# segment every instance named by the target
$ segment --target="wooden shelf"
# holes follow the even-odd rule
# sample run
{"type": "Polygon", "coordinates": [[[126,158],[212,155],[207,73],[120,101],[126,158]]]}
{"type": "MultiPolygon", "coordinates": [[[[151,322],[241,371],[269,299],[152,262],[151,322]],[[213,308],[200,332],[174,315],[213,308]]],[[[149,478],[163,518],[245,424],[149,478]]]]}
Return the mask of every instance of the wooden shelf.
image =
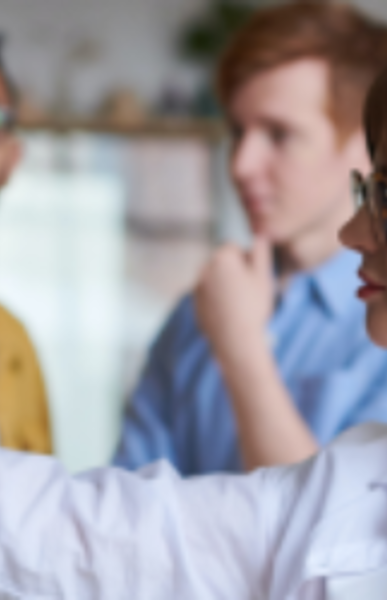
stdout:
{"type": "Polygon", "coordinates": [[[136,123],[127,124],[114,123],[107,120],[85,120],[69,118],[61,120],[53,118],[47,118],[26,122],[20,121],[19,126],[22,131],[48,131],[60,134],[67,134],[76,131],[134,137],[196,138],[203,140],[210,143],[215,143],[223,137],[225,130],[223,122],[219,119],[200,119],[176,118],[156,118],[136,123]]]}

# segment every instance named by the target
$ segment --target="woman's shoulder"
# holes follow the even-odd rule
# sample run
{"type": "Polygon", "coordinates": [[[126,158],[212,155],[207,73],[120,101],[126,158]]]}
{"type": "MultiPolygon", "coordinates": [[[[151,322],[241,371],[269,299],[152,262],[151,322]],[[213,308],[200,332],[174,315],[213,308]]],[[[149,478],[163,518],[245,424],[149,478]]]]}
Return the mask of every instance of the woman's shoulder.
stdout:
{"type": "Polygon", "coordinates": [[[383,562],[379,550],[382,546],[385,555],[386,546],[383,533],[387,518],[385,508],[387,485],[387,425],[370,423],[346,432],[312,458],[299,465],[268,470],[271,512],[273,516],[270,536],[272,548],[276,549],[276,572],[281,575],[271,580],[272,598],[285,598],[285,591],[293,586],[294,595],[288,596],[298,598],[297,592],[307,580],[331,579],[348,570],[361,572],[380,567],[383,562]],[[291,581],[282,574],[293,572],[291,581]]]}
{"type": "Polygon", "coordinates": [[[343,433],[323,449],[313,458],[309,461],[308,468],[304,470],[303,491],[306,487],[313,488],[320,488],[320,491],[325,490],[323,496],[325,509],[328,510],[334,507],[342,506],[368,489],[372,483],[383,480],[387,475],[387,424],[376,423],[366,423],[348,430],[343,433]]]}
{"type": "Polygon", "coordinates": [[[265,476],[273,505],[276,505],[278,520],[286,529],[290,516],[293,522],[307,524],[307,531],[314,527],[317,522],[324,522],[333,515],[344,514],[349,506],[356,506],[358,500],[367,496],[374,486],[387,484],[387,425],[376,423],[368,423],[347,431],[308,460],[302,463],[285,467],[278,467],[265,470],[265,476]]]}

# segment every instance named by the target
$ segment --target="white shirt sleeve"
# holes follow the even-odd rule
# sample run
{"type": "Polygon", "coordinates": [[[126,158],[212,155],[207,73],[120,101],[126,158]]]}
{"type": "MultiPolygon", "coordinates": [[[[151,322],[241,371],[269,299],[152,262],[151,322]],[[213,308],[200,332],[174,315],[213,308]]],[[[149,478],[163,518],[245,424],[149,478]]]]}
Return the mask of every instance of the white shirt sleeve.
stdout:
{"type": "Polygon", "coordinates": [[[182,480],[167,463],[159,463],[134,474],[109,468],[71,478],[54,459],[0,450],[0,599],[136,600],[209,599],[240,600],[265,597],[263,590],[269,577],[273,556],[273,520],[277,519],[272,484],[273,474],[264,470],[243,476],[214,476],[182,480]]]}

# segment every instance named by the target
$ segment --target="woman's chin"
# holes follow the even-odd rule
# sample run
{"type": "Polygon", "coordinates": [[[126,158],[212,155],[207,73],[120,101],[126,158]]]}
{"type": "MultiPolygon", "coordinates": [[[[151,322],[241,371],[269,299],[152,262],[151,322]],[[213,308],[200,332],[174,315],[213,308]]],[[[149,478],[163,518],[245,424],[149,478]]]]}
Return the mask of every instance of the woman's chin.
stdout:
{"type": "Polygon", "coordinates": [[[387,349],[387,305],[384,300],[367,306],[367,319],[366,321],[368,334],[374,344],[387,349]]]}

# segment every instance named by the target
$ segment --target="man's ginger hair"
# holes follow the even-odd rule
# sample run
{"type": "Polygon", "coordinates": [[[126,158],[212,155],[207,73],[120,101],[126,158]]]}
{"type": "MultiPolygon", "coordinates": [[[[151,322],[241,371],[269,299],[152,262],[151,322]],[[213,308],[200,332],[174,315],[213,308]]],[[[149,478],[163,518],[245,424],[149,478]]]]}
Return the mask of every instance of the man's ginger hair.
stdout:
{"type": "Polygon", "coordinates": [[[329,79],[327,103],[327,111],[341,139],[344,139],[360,127],[363,103],[370,85],[387,61],[387,26],[370,19],[353,7],[332,2],[314,2],[310,0],[301,0],[294,3],[260,9],[235,36],[220,59],[217,76],[217,87],[220,100],[226,110],[235,92],[251,77],[258,74],[295,61],[309,58],[323,61],[328,67],[329,79]]]}

